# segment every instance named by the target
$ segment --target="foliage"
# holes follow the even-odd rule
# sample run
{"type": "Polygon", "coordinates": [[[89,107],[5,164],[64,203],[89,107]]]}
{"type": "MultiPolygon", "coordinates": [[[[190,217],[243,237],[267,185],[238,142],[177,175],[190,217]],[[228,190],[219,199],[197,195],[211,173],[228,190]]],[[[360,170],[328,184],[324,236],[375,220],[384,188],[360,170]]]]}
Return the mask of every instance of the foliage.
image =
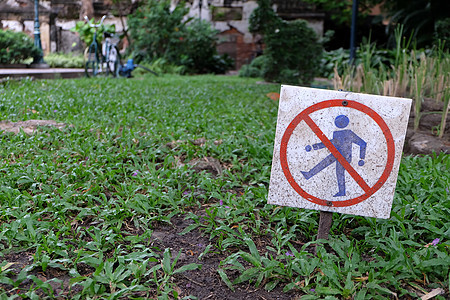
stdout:
{"type": "MultiPolygon", "coordinates": [[[[337,68],[337,71],[340,75],[348,67],[350,52],[348,49],[339,48],[339,49],[328,51],[324,51],[321,61],[319,71],[320,76],[323,77],[332,78],[334,75],[334,69],[337,68]]],[[[388,68],[395,63],[395,59],[396,51],[391,49],[382,49],[375,47],[370,57],[372,68],[376,69],[383,68],[388,68]]],[[[362,63],[361,57],[363,57],[365,49],[358,46],[356,53],[355,65],[358,65],[362,63]]],[[[367,40],[363,41],[363,46],[369,42],[367,40]]]]}
{"type": "Polygon", "coordinates": [[[299,20],[288,22],[281,22],[279,27],[267,32],[265,36],[266,49],[264,50],[264,54],[267,58],[267,67],[264,71],[264,80],[273,81],[294,84],[309,84],[313,79],[317,71],[320,62],[321,54],[323,50],[314,31],[308,26],[306,21],[299,20]]]}
{"type": "MultiPolygon", "coordinates": [[[[387,42],[388,47],[395,47],[395,28],[399,25],[404,26],[405,35],[414,37],[419,47],[431,47],[434,41],[434,37],[439,34],[439,24],[447,18],[450,5],[447,0],[417,0],[413,1],[405,0],[358,0],[358,21],[359,25],[372,23],[372,26],[386,27],[385,22],[389,23],[386,29],[387,38],[378,41],[381,42],[387,42]],[[377,16],[369,16],[369,14],[374,8],[381,9],[381,13],[377,16]]],[[[330,19],[336,24],[349,27],[351,23],[352,9],[352,1],[314,0],[304,0],[304,2],[314,5],[316,10],[325,12],[327,15],[326,19],[330,19]]],[[[360,32],[361,35],[367,35],[367,32],[360,32]]]]}
{"type": "Polygon", "coordinates": [[[412,36],[419,47],[432,46],[434,41],[434,36],[439,33],[435,31],[440,20],[445,20],[448,16],[448,12],[450,8],[450,3],[446,0],[417,0],[413,1],[403,0],[390,0],[383,3],[383,7],[386,15],[389,19],[389,27],[390,39],[395,43],[395,30],[398,24],[399,25],[403,26],[404,34],[407,36],[412,36]]]}
{"type": "MultiPolygon", "coordinates": [[[[90,26],[88,22],[82,21],[78,21],[75,27],[70,30],[73,32],[77,32],[79,35],[80,39],[84,42],[85,46],[89,46],[93,41],[94,36],[96,28],[90,26]]],[[[97,41],[99,45],[100,45],[103,39],[103,33],[107,32],[112,34],[115,33],[115,24],[102,24],[101,26],[97,28],[97,41]]],[[[96,24],[94,19],[90,19],[90,24],[96,24]]]]}
{"type": "Polygon", "coordinates": [[[435,24],[435,39],[439,44],[439,40],[445,42],[445,46],[446,48],[450,48],[450,18],[446,18],[438,21],[435,24]]]}
{"type": "Polygon", "coordinates": [[[254,78],[257,77],[261,77],[261,79],[264,75],[264,70],[267,63],[267,61],[266,56],[262,55],[259,56],[255,58],[254,58],[250,64],[242,66],[242,67],[239,71],[239,76],[242,77],[250,77],[254,78]]]}
{"type": "Polygon", "coordinates": [[[281,20],[278,16],[274,11],[271,6],[270,0],[257,0],[258,6],[257,8],[253,10],[250,16],[249,23],[249,31],[252,33],[258,33],[263,34],[270,31],[279,26],[281,20]]]}
{"type": "Polygon", "coordinates": [[[225,73],[234,64],[230,57],[218,55],[216,48],[216,36],[218,31],[212,28],[210,23],[206,21],[196,19],[190,22],[186,28],[186,33],[185,37],[182,41],[182,46],[179,52],[181,59],[180,64],[186,67],[189,73],[225,73]]]}
{"type": "Polygon", "coordinates": [[[151,0],[140,6],[133,14],[129,16],[128,21],[129,30],[132,41],[132,51],[135,58],[139,58],[150,61],[157,58],[164,58],[171,62],[178,60],[178,49],[181,47],[185,34],[186,21],[183,20],[188,11],[184,4],[178,4],[172,11],[170,8],[170,2],[166,0],[162,1],[151,0]]]}
{"type": "MultiPolygon", "coordinates": [[[[177,74],[179,75],[187,73],[184,66],[179,66],[169,63],[166,59],[162,58],[157,58],[159,59],[154,60],[149,63],[144,62],[139,64],[145,67],[150,69],[159,74],[177,74]]],[[[133,72],[134,75],[144,74],[149,72],[141,68],[136,68],[133,72]]]]}
{"type": "MultiPolygon", "coordinates": [[[[6,81],[0,85],[0,120],[52,119],[71,125],[61,130],[41,127],[34,135],[2,133],[0,192],[0,278],[2,299],[16,294],[19,298],[122,299],[176,299],[194,291],[179,285],[181,274],[198,282],[194,272],[207,261],[220,260],[217,275],[232,289],[255,291],[255,286],[287,292],[289,298],[320,299],[348,299],[419,298],[425,293],[437,288],[443,288],[446,294],[436,299],[445,299],[449,294],[450,225],[449,216],[450,156],[445,154],[402,158],[391,216],[388,220],[335,214],[329,241],[318,247],[318,256],[312,256],[318,224],[318,211],[268,205],[267,198],[278,104],[266,97],[267,92],[279,92],[279,85],[260,85],[256,80],[225,76],[150,76],[132,80],[97,78],[70,80],[6,81]],[[198,253],[197,248],[169,249],[161,237],[165,223],[172,230],[188,232],[210,242],[198,253]],[[187,166],[190,160],[214,156],[224,167],[222,174],[214,176],[206,172],[198,172],[187,166]],[[196,250],[200,260],[193,258],[191,249],[196,250]],[[205,138],[201,146],[192,141],[205,138]],[[58,281],[57,277],[71,280],[58,281]]],[[[182,247],[191,247],[191,240],[182,247]]]]}
{"type": "Polygon", "coordinates": [[[171,11],[170,1],[165,0],[163,1],[151,0],[142,5],[136,12],[129,17],[128,21],[130,36],[132,40],[131,51],[131,55],[138,60],[150,62],[155,59],[162,58],[173,64],[184,66],[186,72],[193,73],[223,73],[232,65],[224,57],[220,57],[217,53],[216,47],[216,37],[217,31],[211,28],[211,25],[205,21],[186,19],[186,15],[189,10],[182,1],[171,11]]]}
{"type": "Polygon", "coordinates": [[[51,53],[44,57],[45,62],[51,67],[54,68],[83,68],[84,66],[84,59],[82,55],[76,55],[69,53],[51,53]]]}
{"type": "Polygon", "coordinates": [[[29,58],[35,58],[39,56],[40,50],[35,46],[33,41],[25,34],[21,32],[16,32],[9,30],[0,30],[0,64],[9,64],[20,63],[25,60],[29,58]]]}
{"type": "Polygon", "coordinates": [[[346,63],[335,68],[334,84],[336,89],[370,93],[390,96],[411,97],[414,101],[414,129],[418,129],[421,116],[421,105],[425,97],[433,98],[444,103],[441,115],[441,123],[438,133],[439,137],[443,137],[450,106],[450,52],[444,49],[442,44],[430,51],[408,50],[409,43],[402,35],[401,27],[397,32],[397,47],[394,51],[393,64],[388,66],[376,59],[376,45],[369,42],[361,44],[360,63],[355,66],[350,66],[346,63]]]}
{"type": "MultiPolygon", "coordinates": [[[[313,29],[308,26],[306,21],[300,20],[286,22],[276,15],[270,5],[270,0],[259,0],[257,8],[251,13],[249,29],[251,32],[263,34],[266,47],[264,50],[264,68],[262,68],[262,76],[265,80],[293,84],[308,84],[312,82],[318,66],[323,49],[313,29]]],[[[252,66],[247,66],[241,74],[242,76],[246,73],[253,76],[257,74],[257,70],[252,66]]]]}
{"type": "MultiPolygon", "coordinates": [[[[338,24],[343,24],[349,26],[351,25],[352,7],[353,1],[345,1],[323,0],[304,0],[304,2],[314,5],[316,10],[326,12],[329,18],[338,24]]],[[[375,6],[388,1],[372,0],[358,0],[358,19],[364,19],[368,16],[370,12],[375,6]]]]}

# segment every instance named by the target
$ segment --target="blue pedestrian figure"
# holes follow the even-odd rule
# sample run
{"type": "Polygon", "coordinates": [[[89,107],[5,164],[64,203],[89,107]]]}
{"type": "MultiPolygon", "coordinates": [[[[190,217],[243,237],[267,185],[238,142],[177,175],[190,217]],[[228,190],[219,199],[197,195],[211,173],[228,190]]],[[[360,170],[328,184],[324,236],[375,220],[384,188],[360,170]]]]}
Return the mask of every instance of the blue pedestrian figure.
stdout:
{"type": "MultiPolygon", "coordinates": [[[[360,159],[358,163],[359,166],[363,166],[366,150],[367,143],[352,131],[347,129],[345,130],[338,130],[333,132],[333,138],[331,142],[345,159],[350,163],[352,159],[352,144],[355,143],[360,147],[360,159]]],[[[336,173],[339,192],[333,196],[335,197],[346,196],[345,179],[345,169],[336,159],[333,154],[330,154],[310,170],[309,172],[301,171],[305,179],[309,179],[336,161],[336,173]]],[[[349,123],[349,118],[344,115],[340,115],[335,118],[335,125],[339,128],[345,128],[349,123]]],[[[326,147],[323,143],[318,143],[312,146],[308,145],[305,149],[308,153],[311,149],[318,150],[326,147]]]]}

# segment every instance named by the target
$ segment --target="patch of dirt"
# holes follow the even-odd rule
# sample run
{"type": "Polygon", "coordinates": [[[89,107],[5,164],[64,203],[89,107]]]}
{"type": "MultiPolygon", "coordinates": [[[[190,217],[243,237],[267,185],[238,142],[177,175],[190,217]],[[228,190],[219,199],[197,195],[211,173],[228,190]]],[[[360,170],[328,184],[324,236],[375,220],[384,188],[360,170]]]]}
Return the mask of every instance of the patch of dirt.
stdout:
{"type": "Polygon", "coordinates": [[[200,172],[205,171],[212,174],[214,176],[220,176],[222,173],[222,167],[220,161],[212,157],[204,157],[202,158],[194,159],[188,162],[188,165],[192,167],[196,172],[200,172]]]}
{"type": "Polygon", "coordinates": [[[16,134],[23,130],[27,134],[32,134],[36,131],[38,127],[43,126],[48,126],[57,128],[61,129],[67,126],[67,125],[63,123],[59,123],[53,120],[29,120],[25,121],[12,122],[8,121],[0,121],[0,131],[12,132],[12,133],[16,134]]]}
{"type": "Polygon", "coordinates": [[[442,152],[445,153],[450,154],[450,113],[447,117],[443,137],[439,138],[437,135],[437,128],[439,128],[441,121],[441,114],[437,113],[444,111],[443,102],[438,102],[430,98],[426,98],[421,107],[421,116],[418,129],[414,131],[414,120],[415,116],[414,107],[412,107],[405,140],[404,153],[407,155],[431,155],[434,151],[437,155],[442,152]]]}
{"type": "MultiPolygon", "coordinates": [[[[30,275],[34,275],[37,279],[47,283],[52,287],[55,297],[62,297],[62,299],[71,298],[68,296],[73,296],[82,291],[82,286],[70,286],[70,279],[72,278],[67,271],[49,267],[44,271],[39,267],[27,273],[30,275]]],[[[2,260],[10,262],[9,263],[4,270],[10,274],[10,278],[17,277],[23,269],[32,266],[34,259],[34,253],[24,251],[22,252],[13,252],[7,253],[2,256],[2,260]]],[[[25,293],[36,283],[31,279],[27,278],[18,285],[17,290],[13,290],[11,285],[0,283],[0,291],[3,290],[10,296],[14,294],[25,293]]],[[[35,291],[38,296],[43,297],[48,295],[40,289],[35,291]]],[[[83,266],[79,266],[78,269],[82,275],[86,275],[89,273],[82,271],[84,270],[83,266]]],[[[91,269],[90,273],[93,273],[94,269],[88,266],[86,267],[91,269]]]]}
{"type": "MultiPolygon", "coordinates": [[[[222,280],[217,271],[220,261],[225,259],[230,254],[220,252],[214,248],[210,248],[211,252],[204,254],[200,261],[198,258],[204,251],[209,244],[214,242],[210,241],[197,230],[193,230],[183,235],[179,235],[186,227],[193,223],[191,220],[184,220],[184,216],[177,216],[172,218],[172,226],[163,224],[159,227],[155,228],[152,236],[153,244],[161,249],[170,248],[173,257],[181,250],[181,254],[176,267],[180,267],[192,263],[202,264],[201,270],[194,270],[178,274],[175,277],[174,284],[180,293],[180,298],[190,295],[203,299],[221,299],[225,300],[244,299],[293,299],[296,295],[294,292],[288,293],[283,292],[280,286],[269,292],[261,288],[256,289],[247,283],[239,285],[235,285],[235,292],[231,291],[222,280]]],[[[195,213],[201,215],[201,211],[195,213]]]]}

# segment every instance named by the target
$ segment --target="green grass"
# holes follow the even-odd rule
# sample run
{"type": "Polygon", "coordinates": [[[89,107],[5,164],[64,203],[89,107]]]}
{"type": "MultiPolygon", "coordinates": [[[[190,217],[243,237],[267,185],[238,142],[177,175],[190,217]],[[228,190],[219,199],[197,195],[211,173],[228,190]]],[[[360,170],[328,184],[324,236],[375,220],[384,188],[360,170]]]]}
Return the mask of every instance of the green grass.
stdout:
{"type": "Polygon", "coordinates": [[[276,207],[266,204],[278,104],[264,95],[279,91],[279,85],[259,85],[252,79],[212,76],[183,77],[179,76],[150,76],[131,80],[102,78],[70,80],[3,82],[0,88],[0,119],[14,121],[33,119],[51,119],[71,125],[62,130],[43,128],[33,135],[5,133],[1,134],[0,163],[0,286],[1,300],[13,295],[33,298],[44,295],[53,297],[57,284],[69,291],[69,298],[104,298],[117,299],[121,297],[165,298],[178,294],[174,279],[177,274],[201,268],[199,264],[177,264],[180,253],[156,247],[149,242],[154,228],[180,214],[192,223],[182,233],[200,230],[211,242],[200,256],[218,252],[224,254],[217,272],[231,291],[243,283],[270,290],[276,288],[309,298],[377,299],[413,296],[441,287],[449,293],[450,181],[450,157],[442,154],[434,157],[407,157],[402,160],[391,219],[383,220],[335,214],[330,240],[315,256],[310,253],[317,231],[318,213],[314,211],[276,207]],[[225,170],[217,178],[206,172],[197,173],[186,164],[194,158],[212,157],[220,161],[225,170]],[[70,282],[61,282],[56,278],[43,280],[36,274],[56,269],[70,278],[70,282]],[[11,264],[13,254],[31,254],[31,260],[21,268],[11,264]],[[201,138],[206,139],[203,147],[191,142],[201,138]],[[438,245],[426,245],[439,238],[438,245]]]}

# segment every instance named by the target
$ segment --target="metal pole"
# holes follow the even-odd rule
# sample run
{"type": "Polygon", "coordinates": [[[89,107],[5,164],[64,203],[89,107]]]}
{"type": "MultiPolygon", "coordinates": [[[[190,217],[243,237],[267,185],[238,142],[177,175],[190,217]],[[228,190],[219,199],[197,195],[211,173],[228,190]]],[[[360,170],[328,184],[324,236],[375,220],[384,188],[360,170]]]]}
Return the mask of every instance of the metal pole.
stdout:
{"type": "Polygon", "coordinates": [[[352,19],[351,28],[350,47],[350,63],[353,64],[356,57],[356,29],[357,23],[356,25],[357,20],[358,10],[358,0],[353,0],[352,11],[352,19]]]}
{"type": "Polygon", "coordinates": [[[42,64],[44,63],[42,53],[42,49],[40,33],[39,14],[39,0],[35,0],[34,3],[35,16],[34,25],[34,44],[40,51],[40,53],[38,57],[36,57],[34,62],[32,63],[42,64]]]}
{"type": "Polygon", "coordinates": [[[202,11],[202,4],[203,0],[199,0],[199,18],[201,21],[202,17],[201,15],[202,11]]]}

